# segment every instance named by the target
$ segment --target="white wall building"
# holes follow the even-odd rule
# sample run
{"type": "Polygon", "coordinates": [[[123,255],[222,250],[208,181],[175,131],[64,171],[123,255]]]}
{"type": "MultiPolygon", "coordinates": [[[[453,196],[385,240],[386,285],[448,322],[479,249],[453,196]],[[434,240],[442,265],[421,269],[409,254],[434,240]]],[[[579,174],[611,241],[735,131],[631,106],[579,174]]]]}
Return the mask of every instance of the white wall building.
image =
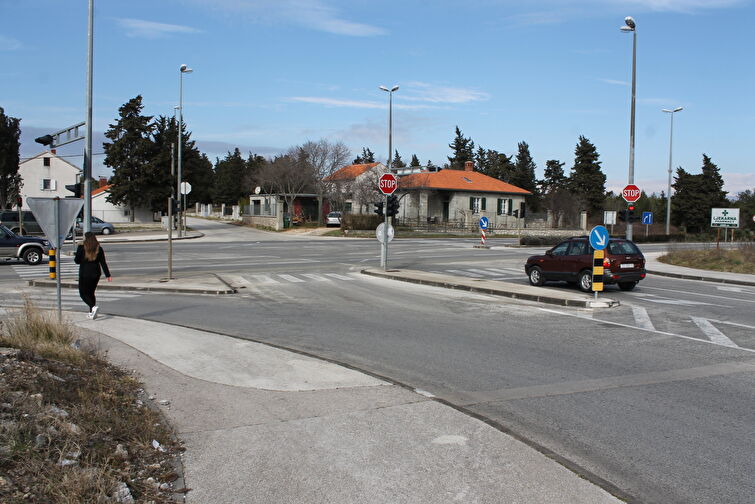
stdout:
{"type": "MultiPolygon", "coordinates": [[[[121,205],[116,205],[107,201],[107,197],[111,185],[102,185],[102,186],[92,190],[92,216],[97,217],[109,223],[124,223],[131,222],[130,214],[130,210],[127,206],[121,205]]],[[[134,222],[139,223],[151,223],[155,221],[153,212],[148,208],[135,208],[134,222]]]]}
{"type": "Polygon", "coordinates": [[[23,199],[23,209],[29,210],[27,203],[27,197],[60,197],[73,196],[72,192],[68,191],[64,186],[78,183],[81,172],[79,168],[56,155],[54,151],[45,151],[24,161],[19,164],[19,173],[23,182],[20,192],[23,199]]]}

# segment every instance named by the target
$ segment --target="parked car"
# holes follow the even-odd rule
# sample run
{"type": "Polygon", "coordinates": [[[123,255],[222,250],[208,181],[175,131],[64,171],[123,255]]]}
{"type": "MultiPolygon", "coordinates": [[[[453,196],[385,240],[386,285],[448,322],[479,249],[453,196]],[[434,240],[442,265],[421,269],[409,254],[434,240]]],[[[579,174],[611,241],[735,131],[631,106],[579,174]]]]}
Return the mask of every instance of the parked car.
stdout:
{"type": "MultiPolygon", "coordinates": [[[[114,233],[115,229],[113,225],[100,219],[96,217],[92,216],[91,219],[91,231],[96,234],[100,234],[107,235],[114,233]]],[[[83,234],[83,218],[77,218],[75,226],[77,234],[83,234]]]]}
{"type": "Polygon", "coordinates": [[[19,221],[19,214],[18,210],[2,210],[0,213],[0,223],[6,227],[15,234],[24,235],[45,235],[35,218],[32,212],[27,210],[21,212],[21,216],[22,222],[19,221]],[[23,224],[23,232],[21,232],[21,224],[23,224]]]}
{"type": "Polygon", "coordinates": [[[342,212],[334,211],[327,214],[326,221],[326,227],[333,226],[341,226],[342,212]]]}
{"type": "MultiPolygon", "coordinates": [[[[592,287],[593,250],[587,236],[569,238],[547,251],[542,255],[531,256],[526,260],[525,269],[531,285],[540,286],[549,281],[565,281],[571,284],[576,284],[583,292],[590,292],[592,287]]],[[[630,291],[646,276],[644,255],[632,241],[619,238],[610,238],[605,251],[603,284],[617,284],[621,290],[630,291]]]]}
{"type": "Polygon", "coordinates": [[[49,241],[43,238],[17,235],[5,226],[0,225],[0,257],[7,259],[14,258],[18,258],[31,265],[35,265],[40,263],[50,247],[49,241]]]}

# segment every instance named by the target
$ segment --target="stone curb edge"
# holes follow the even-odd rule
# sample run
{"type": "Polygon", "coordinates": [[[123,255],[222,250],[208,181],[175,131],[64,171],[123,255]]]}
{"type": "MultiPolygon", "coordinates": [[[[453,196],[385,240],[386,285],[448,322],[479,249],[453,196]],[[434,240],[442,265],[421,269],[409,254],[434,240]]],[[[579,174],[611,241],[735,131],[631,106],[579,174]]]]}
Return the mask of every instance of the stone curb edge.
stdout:
{"type": "MultiPolygon", "coordinates": [[[[597,307],[592,300],[571,300],[545,296],[509,292],[491,288],[478,287],[450,282],[420,279],[404,278],[394,275],[390,275],[390,271],[384,273],[366,270],[359,271],[366,275],[413,283],[467,291],[525,300],[557,305],[563,306],[582,307],[597,307]]],[[[609,304],[609,307],[614,305],[609,304]]]]}
{"type": "Polygon", "coordinates": [[[684,279],[717,283],[730,284],[749,286],[755,286],[755,282],[752,282],[744,280],[731,279],[708,277],[698,275],[684,274],[661,271],[645,270],[649,274],[684,279]]]}
{"type": "MultiPolygon", "coordinates": [[[[218,295],[227,294],[234,294],[238,292],[234,289],[229,287],[228,289],[205,289],[172,287],[150,286],[131,286],[113,285],[105,283],[100,283],[97,288],[101,290],[140,291],[145,292],[165,292],[195,294],[214,294],[218,295]]],[[[29,280],[28,285],[34,287],[56,287],[55,281],[47,280],[29,280]]],[[[78,282],[65,281],[60,283],[62,288],[78,288],[78,282]]],[[[228,283],[223,282],[226,286],[228,283]]]]}

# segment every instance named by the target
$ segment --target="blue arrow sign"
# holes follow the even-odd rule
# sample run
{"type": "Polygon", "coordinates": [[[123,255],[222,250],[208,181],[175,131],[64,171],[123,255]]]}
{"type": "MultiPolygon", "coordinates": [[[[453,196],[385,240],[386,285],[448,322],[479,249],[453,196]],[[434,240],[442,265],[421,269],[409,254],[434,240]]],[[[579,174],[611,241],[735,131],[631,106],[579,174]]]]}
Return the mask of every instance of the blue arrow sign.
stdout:
{"type": "Polygon", "coordinates": [[[484,217],[481,217],[479,221],[479,225],[480,229],[487,229],[489,224],[489,222],[488,218],[483,216],[484,217]]]}
{"type": "Polygon", "coordinates": [[[603,226],[598,225],[593,228],[590,233],[589,237],[592,248],[596,250],[602,250],[606,248],[608,244],[609,238],[609,233],[607,229],[603,226]]]}
{"type": "Polygon", "coordinates": [[[644,224],[648,225],[653,224],[653,213],[651,212],[647,212],[647,211],[642,213],[642,224],[644,224]]]}

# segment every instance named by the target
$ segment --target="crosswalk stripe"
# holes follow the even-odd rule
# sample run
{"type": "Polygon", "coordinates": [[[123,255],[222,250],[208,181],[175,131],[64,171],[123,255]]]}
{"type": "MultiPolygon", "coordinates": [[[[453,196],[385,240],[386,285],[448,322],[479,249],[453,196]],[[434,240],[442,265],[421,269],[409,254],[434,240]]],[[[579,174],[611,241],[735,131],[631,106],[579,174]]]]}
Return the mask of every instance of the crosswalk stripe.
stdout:
{"type": "Polygon", "coordinates": [[[278,274],[277,276],[286,280],[293,283],[301,283],[306,281],[301,279],[300,279],[292,275],[284,274],[278,274]]]}
{"type": "Polygon", "coordinates": [[[496,272],[491,272],[491,270],[487,270],[479,269],[468,268],[466,271],[473,273],[478,273],[484,276],[491,276],[491,273],[495,273],[496,272]]]}
{"type": "Polygon", "coordinates": [[[316,281],[329,281],[331,280],[323,276],[316,274],[309,273],[302,274],[302,277],[303,276],[316,281]]]}
{"type": "Polygon", "coordinates": [[[341,280],[350,281],[355,280],[351,277],[350,277],[333,273],[326,273],[325,275],[328,277],[335,278],[341,280]]]}
{"type": "Polygon", "coordinates": [[[471,272],[467,270],[457,270],[453,269],[455,270],[446,270],[446,272],[456,274],[463,276],[479,277],[483,277],[486,275],[479,275],[481,274],[471,272]]]}
{"type": "Polygon", "coordinates": [[[655,331],[655,328],[652,322],[646,309],[638,306],[632,306],[632,310],[635,321],[638,327],[650,330],[655,331]]]}
{"type": "Polygon", "coordinates": [[[257,282],[261,284],[277,284],[281,283],[267,275],[256,274],[250,276],[257,282]]]}
{"type": "Polygon", "coordinates": [[[691,319],[703,332],[710,340],[710,341],[721,345],[738,348],[738,346],[730,339],[711,324],[707,319],[694,317],[691,319]]]}

